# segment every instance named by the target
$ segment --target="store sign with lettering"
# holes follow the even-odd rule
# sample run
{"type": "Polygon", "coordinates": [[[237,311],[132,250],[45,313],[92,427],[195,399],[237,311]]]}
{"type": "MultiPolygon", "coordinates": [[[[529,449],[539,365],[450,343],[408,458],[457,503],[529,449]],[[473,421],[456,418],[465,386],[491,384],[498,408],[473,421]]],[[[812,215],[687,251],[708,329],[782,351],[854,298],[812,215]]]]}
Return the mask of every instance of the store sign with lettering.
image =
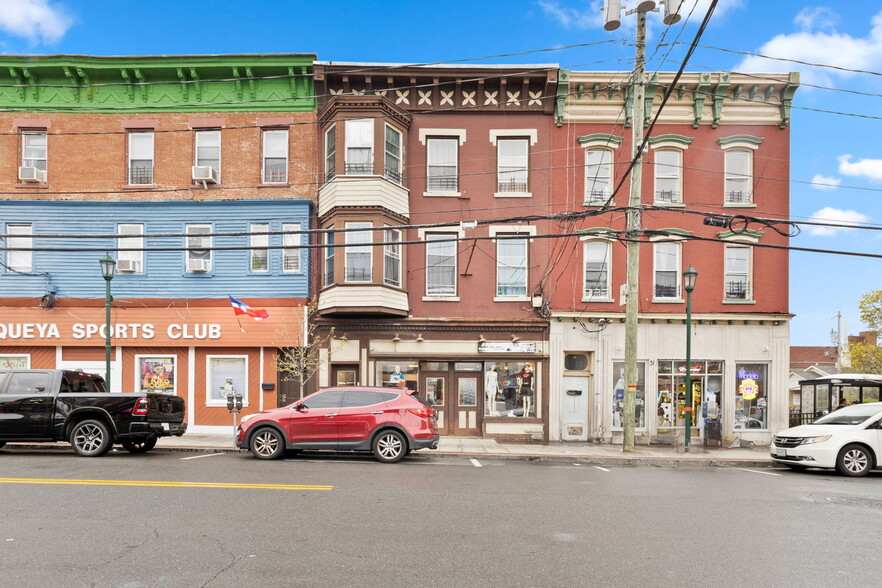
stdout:
{"type": "MultiPolygon", "coordinates": [[[[93,339],[103,341],[106,337],[106,328],[105,324],[85,323],[74,323],[63,328],[54,323],[0,323],[0,340],[10,341],[21,340],[58,340],[71,338],[78,341],[93,339]]],[[[208,323],[172,323],[164,327],[164,335],[172,340],[215,340],[222,338],[222,329],[220,324],[208,323]]],[[[111,339],[119,341],[126,340],[133,341],[144,340],[149,341],[156,337],[158,329],[153,323],[116,323],[111,325],[111,339]]]]}

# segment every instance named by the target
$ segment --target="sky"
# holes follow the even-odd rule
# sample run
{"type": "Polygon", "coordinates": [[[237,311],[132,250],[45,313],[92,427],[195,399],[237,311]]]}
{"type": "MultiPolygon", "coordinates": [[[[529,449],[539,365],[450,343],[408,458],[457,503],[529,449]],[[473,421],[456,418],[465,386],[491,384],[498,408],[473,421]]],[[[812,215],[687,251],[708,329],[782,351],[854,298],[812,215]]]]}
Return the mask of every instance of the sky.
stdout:
{"type": "MultiPolygon", "coordinates": [[[[610,33],[603,30],[602,0],[451,0],[441,4],[395,0],[371,1],[226,0],[125,2],[105,0],[0,0],[0,52],[8,54],[162,55],[250,53],[316,53],[318,60],[407,63],[430,63],[459,60],[469,63],[554,63],[571,70],[631,70],[633,58],[634,16],[624,16],[622,28],[610,33]],[[604,39],[618,42],[584,47],[604,39]]],[[[882,110],[882,1],[870,0],[854,2],[786,0],[719,0],[709,25],[687,67],[687,71],[800,72],[802,85],[796,94],[791,115],[791,220],[819,220],[858,226],[846,229],[804,225],[790,245],[802,248],[882,254],[882,110]]],[[[790,300],[792,345],[831,345],[831,330],[856,334],[863,328],[857,307],[861,295],[882,288],[882,259],[823,253],[791,252],[790,300]]],[[[651,15],[648,27],[648,71],[676,71],[712,0],[684,0],[680,13],[692,15],[666,31],[659,15],[651,15]]],[[[626,8],[632,9],[637,0],[622,0],[626,8]]]]}

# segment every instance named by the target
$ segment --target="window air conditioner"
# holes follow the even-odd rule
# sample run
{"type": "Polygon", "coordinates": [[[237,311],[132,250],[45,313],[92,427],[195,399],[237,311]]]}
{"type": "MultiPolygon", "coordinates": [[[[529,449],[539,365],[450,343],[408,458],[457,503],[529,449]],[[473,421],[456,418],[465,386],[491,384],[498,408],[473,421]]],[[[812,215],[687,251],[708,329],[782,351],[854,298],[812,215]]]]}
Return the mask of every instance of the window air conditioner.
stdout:
{"type": "Polygon", "coordinates": [[[218,175],[217,170],[209,166],[192,166],[192,179],[195,181],[213,183],[218,183],[218,175]]]}
{"type": "Polygon", "coordinates": [[[46,178],[46,172],[35,167],[19,167],[19,180],[23,182],[45,182],[46,178]]]}
{"type": "Polygon", "coordinates": [[[208,272],[210,268],[210,261],[206,259],[189,259],[187,262],[187,270],[190,272],[201,273],[208,272]]]}
{"type": "Polygon", "coordinates": [[[119,272],[132,273],[140,271],[140,264],[137,260],[125,259],[118,259],[117,262],[117,269],[119,272]]]}

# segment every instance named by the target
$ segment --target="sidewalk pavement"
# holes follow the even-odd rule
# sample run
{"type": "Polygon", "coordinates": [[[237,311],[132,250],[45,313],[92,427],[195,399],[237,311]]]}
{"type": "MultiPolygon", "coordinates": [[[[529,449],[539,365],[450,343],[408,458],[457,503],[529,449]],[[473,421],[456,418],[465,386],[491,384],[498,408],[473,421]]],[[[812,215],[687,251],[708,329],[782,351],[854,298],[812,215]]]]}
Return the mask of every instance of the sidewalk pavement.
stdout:
{"type": "MultiPolygon", "coordinates": [[[[738,448],[704,447],[702,443],[691,445],[687,454],[682,446],[637,445],[632,452],[625,453],[619,445],[578,442],[522,443],[501,443],[492,439],[452,437],[442,437],[437,450],[423,449],[411,455],[417,456],[462,457],[478,459],[496,459],[575,462],[603,465],[644,465],[649,464],[669,466],[688,464],[745,467],[771,467],[773,463],[770,458],[768,447],[738,448]]],[[[180,437],[166,437],[159,440],[155,450],[215,452],[234,452],[245,451],[235,448],[232,430],[228,433],[187,433],[180,437]]]]}

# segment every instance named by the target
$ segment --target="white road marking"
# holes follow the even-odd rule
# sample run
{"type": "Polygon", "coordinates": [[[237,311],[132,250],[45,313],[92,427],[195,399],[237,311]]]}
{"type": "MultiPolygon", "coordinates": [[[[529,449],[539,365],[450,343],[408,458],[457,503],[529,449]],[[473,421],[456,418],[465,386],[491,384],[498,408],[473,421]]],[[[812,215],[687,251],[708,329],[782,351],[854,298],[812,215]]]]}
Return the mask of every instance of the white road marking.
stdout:
{"type": "Polygon", "coordinates": [[[742,468],[733,468],[738,470],[747,472],[760,474],[774,476],[780,476],[783,474],[771,472],[767,472],[754,470],[742,468]]]}
{"type": "Polygon", "coordinates": [[[472,459],[474,458],[470,459],[471,463],[475,466],[473,467],[482,467],[482,464],[476,459],[472,459]]]}
{"type": "Polygon", "coordinates": [[[225,453],[216,453],[214,454],[205,454],[193,456],[182,458],[179,459],[183,460],[188,460],[214,456],[221,455],[225,455],[225,453]]]}
{"type": "Polygon", "coordinates": [[[592,466],[596,469],[598,469],[605,472],[609,472],[612,470],[598,466],[592,466]]]}

